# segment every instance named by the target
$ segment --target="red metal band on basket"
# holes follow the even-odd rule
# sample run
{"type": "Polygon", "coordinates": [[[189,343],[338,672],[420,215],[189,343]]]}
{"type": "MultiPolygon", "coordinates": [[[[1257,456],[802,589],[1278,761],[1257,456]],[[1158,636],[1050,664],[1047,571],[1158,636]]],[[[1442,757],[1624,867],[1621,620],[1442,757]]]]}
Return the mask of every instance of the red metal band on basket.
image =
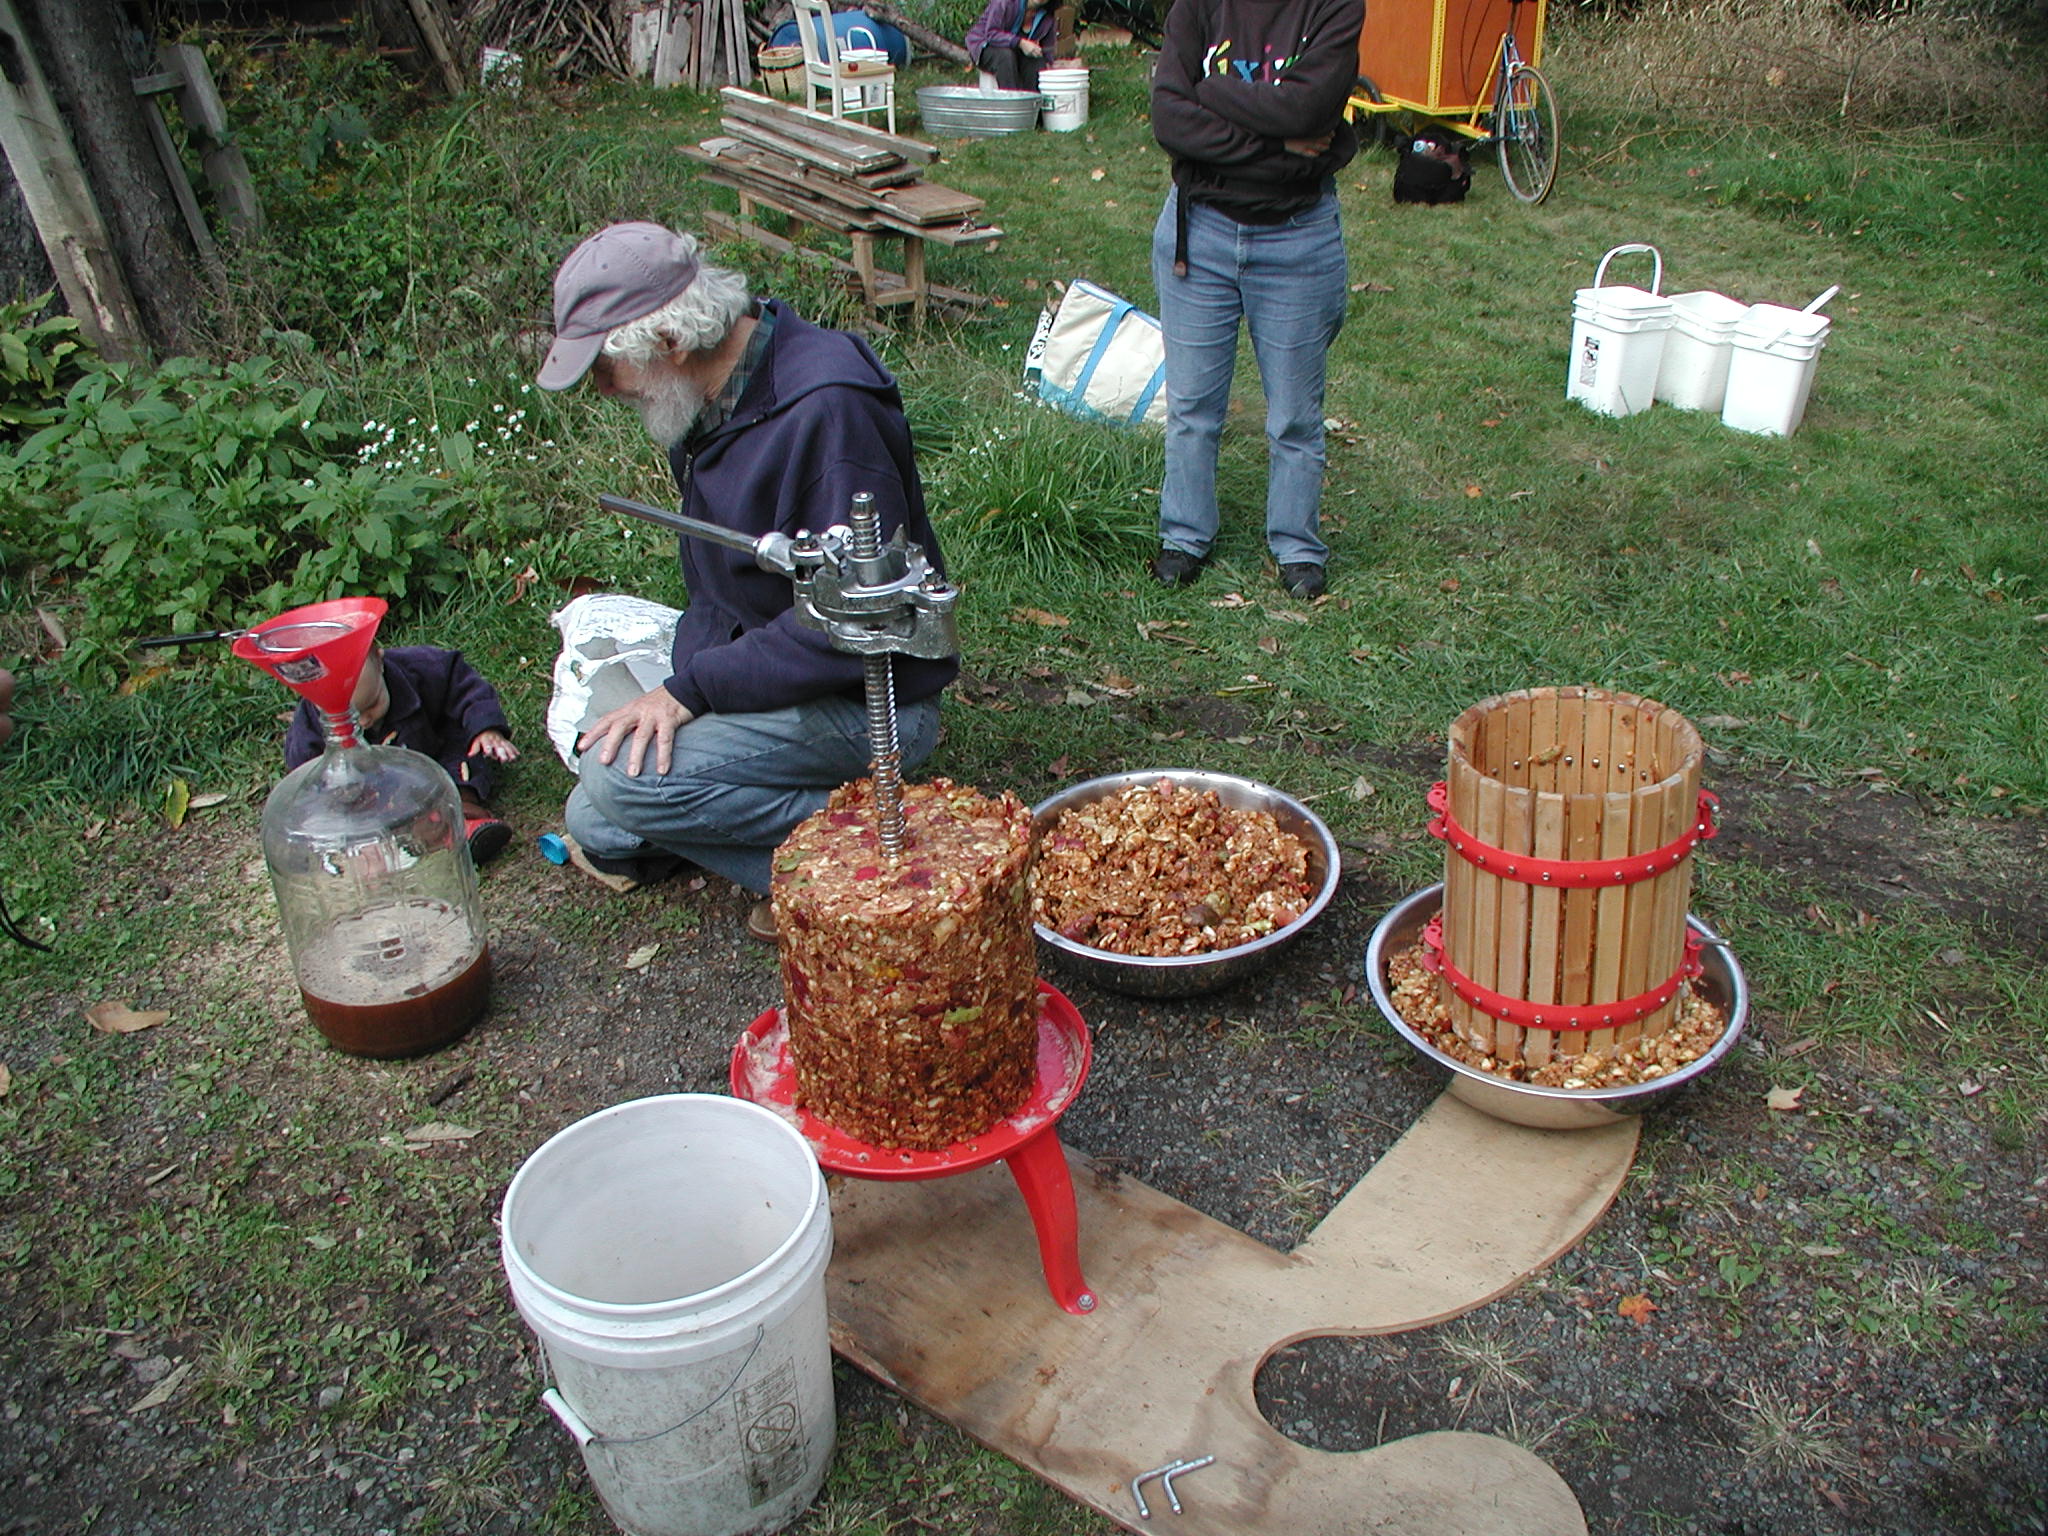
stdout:
{"type": "Polygon", "coordinates": [[[1564,889],[1601,888],[1633,884],[1668,871],[1687,857],[1698,842],[1715,837],[1714,811],[1719,801],[1710,791],[1700,790],[1695,824],[1678,839],[1650,852],[1613,859],[1561,860],[1508,851],[1480,841],[1449,814],[1447,784],[1438,781],[1427,794],[1427,805],[1436,815],[1426,824],[1429,834],[1447,842],[1465,861],[1493,875],[1528,885],[1564,889]]]}
{"type": "Polygon", "coordinates": [[[1443,952],[1442,919],[1440,912],[1424,927],[1422,963],[1427,970],[1442,977],[1456,996],[1478,1011],[1501,1022],[1562,1033],[1614,1027],[1644,1018],[1671,1001],[1687,979],[1701,974],[1700,941],[1689,929],[1686,935],[1684,957],[1679,969],[1669,980],[1651,991],[1612,1002],[1574,1005],[1537,1003],[1499,993],[1480,985],[1450,964],[1443,952]]]}

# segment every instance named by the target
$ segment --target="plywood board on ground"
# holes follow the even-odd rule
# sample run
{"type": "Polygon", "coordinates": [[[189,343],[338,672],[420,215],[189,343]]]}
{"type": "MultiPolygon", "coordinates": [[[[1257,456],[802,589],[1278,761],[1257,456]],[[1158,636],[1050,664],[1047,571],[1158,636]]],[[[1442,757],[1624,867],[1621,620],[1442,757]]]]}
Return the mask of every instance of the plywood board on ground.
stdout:
{"type": "Polygon", "coordinates": [[[1586,1526],[1569,1488],[1530,1451],[1489,1436],[1439,1431],[1344,1455],[1311,1450],[1284,1438],[1261,1418],[1252,1395],[1257,1368],[1274,1349],[1307,1337],[1398,1332],[1458,1316],[1511,1289],[1580,1240],[1614,1197],[1634,1155],[1633,1121],[1593,1131],[1549,1132],[1508,1125],[1441,1097],[1293,1253],[1279,1253],[1136,1181],[1100,1172],[1072,1151],[1084,1274],[1100,1305],[1085,1318],[1060,1312],[1046,1293],[1028,1212],[1003,1167],[921,1183],[834,1180],[834,1256],[827,1280],[835,1347],[857,1364],[1126,1527],[1142,1530],[1129,1480],[1182,1456],[1218,1459],[1178,1485],[1185,1512],[1167,1518],[1176,1536],[1339,1536],[1583,1536],[1586,1526]]]}

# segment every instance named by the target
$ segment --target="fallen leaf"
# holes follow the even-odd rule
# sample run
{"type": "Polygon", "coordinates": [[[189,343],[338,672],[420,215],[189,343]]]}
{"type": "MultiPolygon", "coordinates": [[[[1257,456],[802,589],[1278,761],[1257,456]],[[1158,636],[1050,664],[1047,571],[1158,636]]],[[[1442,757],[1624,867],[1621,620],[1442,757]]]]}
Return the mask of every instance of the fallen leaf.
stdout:
{"type": "Polygon", "coordinates": [[[1766,1101],[1767,1109],[1776,1112],[1791,1112],[1799,1110],[1804,1088],[1784,1088],[1774,1087],[1767,1091],[1766,1101]]]}
{"type": "Polygon", "coordinates": [[[1020,607],[1012,610],[1011,617],[1017,621],[1029,623],[1044,627],[1067,627],[1070,623],[1069,618],[1034,607],[1020,607]]]}
{"type": "Polygon", "coordinates": [[[1068,690],[1064,696],[1064,702],[1071,707],[1087,707],[1095,705],[1099,702],[1095,696],[1084,689],[1074,688],[1068,690]]]}
{"type": "Polygon", "coordinates": [[[113,1034],[129,1033],[160,1026],[170,1018],[168,1011],[161,1010],[135,1011],[124,1001],[107,1001],[96,1004],[85,1010],[85,1017],[96,1031],[113,1034]]]}
{"type": "Polygon", "coordinates": [[[68,648],[68,636],[62,623],[55,615],[43,608],[37,607],[34,612],[37,620],[55,647],[57,652],[61,653],[68,648]]]}
{"type": "Polygon", "coordinates": [[[1349,798],[1355,801],[1362,801],[1376,795],[1376,787],[1362,775],[1353,780],[1347,791],[1349,798]]]}
{"type": "Polygon", "coordinates": [[[167,787],[163,799],[162,816],[166,826],[175,829],[181,826],[189,806],[191,796],[189,785],[183,778],[173,778],[167,787]]]}
{"type": "Polygon", "coordinates": [[[219,792],[209,792],[191,797],[188,804],[188,810],[195,811],[209,809],[225,803],[231,798],[228,794],[219,792]]]}
{"type": "Polygon", "coordinates": [[[1846,1252],[1844,1248],[1828,1245],[1803,1245],[1799,1251],[1806,1256],[1818,1258],[1832,1258],[1844,1256],[1846,1252]]]}
{"type": "Polygon", "coordinates": [[[661,946],[658,942],[639,947],[630,953],[623,964],[627,970],[636,970],[646,967],[659,953],[661,946]]]}
{"type": "Polygon", "coordinates": [[[1277,636],[1260,636],[1256,643],[1258,649],[1268,656],[1276,656],[1280,649],[1280,643],[1277,636]]]}
{"type": "Polygon", "coordinates": [[[1660,1309],[1645,1294],[1637,1293],[1623,1298],[1617,1305],[1617,1312],[1625,1318],[1639,1325],[1647,1324],[1651,1314],[1660,1309]]]}
{"type": "Polygon", "coordinates": [[[507,600],[508,604],[515,604],[522,601],[531,585],[540,579],[537,571],[530,564],[514,578],[514,585],[511,597],[507,600]]]}
{"type": "Polygon", "coordinates": [[[141,1400],[134,1405],[133,1412],[139,1412],[163,1406],[176,1396],[187,1376],[193,1368],[192,1362],[186,1362],[170,1372],[141,1400]]]}
{"type": "Polygon", "coordinates": [[[1091,170],[1089,174],[1090,180],[1099,182],[1105,178],[1106,174],[1106,170],[1100,166],[1091,170]]]}
{"type": "Polygon", "coordinates": [[[1822,550],[1816,540],[1810,538],[1806,540],[1806,547],[1809,553],[1816,558],[1822,558],[1822,550]]]}
{"type": "Polygon", "coordinates": [[[0,1063],[0,1098],[5,1098],[11,1089],[11,1073],[4,1063],[0,1063]]]}
{"type": "Polygon", "coordinates": [[[1986,1085],[1972,1079],[1966,1079],[1958,1084],[1958,1090],[1961,1095],[1967,1098],[1977,1096],[1985,1091],[1986,1085]]]}
{"type": "Polygon", "coordinates": [[[1476,499],[1481,497],[1485,494],[1482,486],[1476,483],[1469,483],[1464,486],[1464,493],[1468,499],[1476,499]]]}
{"type": "Polygon", "coordinates": [[[403,1134],[403,1139],[407,1144],[420,1145],[465,1141],[479,1134],[477,1130],[445,1122],[430,1122],[406,1130],[403,1134]]]}
{"type": "Polygon", "coordinates": [[[1099,686],[1112,691],[1121,692],[1135,692],[1138,686],[1133,680],[1119,672],[1111,671],[1100,680],[1099,686]]]}
{"type": "Polygon", "coordinates": [[[1375,293],[1380,294],[1391,293],[1395,290],[1390,285],[1369,281],[1350,285],[1350,291],[1356,293],[1375,293]]]}
{"type": "Polygon", "coordinates": [[[1695,725],[1712,729],[1736,729],[1744,727],[1750,723],[1745,718],[1729,715],[1710,715],[1696,718],[1695,725]]]}
{"type": "Polygon", "coordinates": [[[1440,590],[1446,593],[1454,594],[1460,590],[1460,581],[1454,577],[1445,579],[1439,583],[1440,590]]]}
{"type": "Polygon", "coordinates": [[[1048,773],[1057,778],[1063,778],[1069,773],[1071,766],[1070,758],[1063,754],[1048,765],[1048,773]]]}
{"type": "Polygon", "coordinates": [[[1228,593],[1221,597],[1210,601],[1210,606],[1225,609],[1235,609],[1251,606],[1250,602],[1241,593],[1233,591],[1228,593]]]}

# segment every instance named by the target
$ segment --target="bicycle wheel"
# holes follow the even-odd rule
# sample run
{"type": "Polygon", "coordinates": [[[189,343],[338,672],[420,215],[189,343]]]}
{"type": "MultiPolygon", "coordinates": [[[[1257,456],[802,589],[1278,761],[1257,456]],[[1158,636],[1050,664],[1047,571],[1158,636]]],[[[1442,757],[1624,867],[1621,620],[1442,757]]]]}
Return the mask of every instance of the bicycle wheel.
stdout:
{"type": "Polygon", "coordinates": [[[1533,66],[1516,66],[1501,90],[1495,113],[1494,136],[1504,181],[1518,200],[1538,204],[1549,195],[1555,180],[1561,150],[1555,98],[1543,76],[1533,66]]]}

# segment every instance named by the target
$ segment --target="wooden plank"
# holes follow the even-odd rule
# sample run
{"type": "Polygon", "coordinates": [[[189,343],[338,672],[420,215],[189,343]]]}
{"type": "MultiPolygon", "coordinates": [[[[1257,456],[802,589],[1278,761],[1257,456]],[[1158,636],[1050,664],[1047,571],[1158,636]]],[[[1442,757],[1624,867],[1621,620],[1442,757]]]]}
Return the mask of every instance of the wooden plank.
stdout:
{"type": "Polygon", "coordinates": [[[142,116],[166,181],[201,260],[216,279],[224,274],[219,252],[192,190],[183,161],[171,136],[159,101],[147,98],[142,102],[142,116]]]}
{"type": "Polygon", "coordinates": [[[859,217],[843,209],[810,202],[778,191],[771,193],[739,176],[708,167],[699,174],[703,179],[715,185],[725,186],[777,211],[840,233],[850,233],[859,228],[874,228],[872,223],[863,224],[859,217]]]}
{"type": "MultiPolygon", "coordinates": [[[[1633,710],[1624,710],[1613,696],[1601,690],[1599,714],[1588,716],[1588,786],[1601,794],[1602,806],[1599,856],[1606,860],[1625,857],[1631,846],[1634,798],[1627,790],[1627,783],[1615,771],[1616,762],[1633,756],[1633,710]]],[[[1594,951],[1590,1001],[1611,1002],[1620,998],[1625,927],[1626,887],[1609,885],[1596,892],[1594,951]]],[[[1617,1042],[1630,1037],[1618,1030],[1614,1037],[1617,1042]]]]}
{"type": "Polygon", "coordinates": [[[1187,1536],[1272,1536],[1371,1531],[1380,1536],[1584,1536],[1585,1522],[1567,1487],[1532,1453],[1490,1436],[1438,1431],[1342,1454],[1290,1442],[1259,1415],[1253,1392],[1258,1368],[1279,1345],[1305,1337],[1391,1334],[1456,1317],[1509,1290],[1578,1241],[1621,1187],[1633,1153],[1638,1122],[1562,1134],[1503,1124],[1446,1097],[1433,1104],[1292,1254],[1279,1253],[1129,1177],[1112,1177],[1070,1150],[1083,1268],[1100,1304],[1088,1316],[1068,1316],[1047,1298],[1027,1209],[1004,1168],[924,1181],[832,1179],[833,1254],[826,1282],[834,1345],[846,1358],[1127,1529],[1187,1536]],[[1130,1478],[1182,1454],[1218,1458],[1182,1485],[1183,1512],[1140,1523],[1129,1493],[1130,1478]]]}
{"type": "Polygon", "coordinates": [[[81,162],[11,0],[0,0],[0,43],[14,62],[0,74],[0,141],[69,310],[92,345],[113,361],[129,360],[147,353],[147,339],[138,309],[81,162]]]}
{"type": "Polygon", "coordinates": [[[451,96],[460,97],[466,92],[465,76],[455,59],[447,25],[436,0],[408,0],[409,7],[423,39],[439,70],[444,84],[451,96]]]}
{"type": "Polygon", "coordinates": [[[835,118],[824,113],[745,90],[726,88],[720,92],[724,112],[773,127],[781,123],[786,134],[795,124],[900,155],[905,159],[927,164],[939,159],[939,150],[933,145],[852,120],[835,118]]]}
{"type": "Polygon", "coordinates": [[[239,236],[252,236],[264,230],[266,221],[259,194],[242,149],[233,142],[224,106],[201,48],[191,44],[171,44],[160,50],[160,61],[179,78],[178,101],[180,112],[199,145],[202,168],[228,226],[239,236]]]}
{"type": "Polygon", "coordinates": [[[981,212],[986,205],[982,198],[930,183],[921,183],[875,193],[881,207],[920,226],[956,223],[968,216],[981,212]]]}
{"type": "Polygon", "coordinates": [[[816,165],[839,174],[851,177],[865,171],[885,169],[900,163],[901,159],[890,152],[851,144],[848,140],[829,144],[822,136],[808,133],[802,137],[743,118],[729,115],[721,120],[722,132],[754,142],[792,159],[816,165]]]}

